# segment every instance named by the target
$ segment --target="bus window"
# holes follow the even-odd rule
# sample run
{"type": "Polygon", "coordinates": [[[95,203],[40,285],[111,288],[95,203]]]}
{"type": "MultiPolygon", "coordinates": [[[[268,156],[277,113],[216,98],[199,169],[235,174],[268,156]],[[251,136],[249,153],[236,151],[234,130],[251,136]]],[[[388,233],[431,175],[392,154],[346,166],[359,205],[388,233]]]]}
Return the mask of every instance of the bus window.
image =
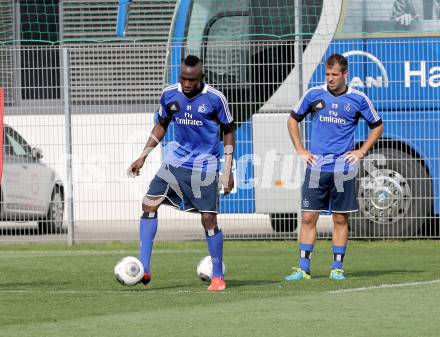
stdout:
{"type": "Polygon", "coordinates": [[[233,36],[242,37],[248,35],[249,17],[245,16],[229,16],[220,18],[214,22],[210,28],[203,56],[207,73],[207,81],[213,83],[224,84],[231,83],[235,83],[239,85],[247,81],[246,74],[246,67],[249,61],[249,47],[244,43],[224,42],[221,41],[222,37],[229,36],[233,36]]]}
{"type": "MultiPolygon", "coordinates": [[[[209,32],[213,25],[217,25],[216,21],[223,17],[247,16],[248,0],[231,0],[227,1],[219,0],[193,0],[192,2],[188,25],[187,26],[186,36],[187,50],[188,54],[192,54],[200,56],[202,40],[206,41],[207,33],[210,33],[211,37],[222,30],[215,29],[218,31],[209,32]]],[[[216,36],[225,40],[231,40],[230,35],[216,36]]],[[[223,20],[223,24],[220,22],[221,26],[225,23],[223,20]]]]}
{"type": "MultiPolygon", "coordinates": [[[[279,87],[294,68],[295,58],[294,47],[297,36],[295,32],[295,22],[296,6],[294,1],[281,4],[277,1],[269,0],[236,0],[227,2],[218,0],[195,0],[192,5],[187,31],[186,39],[187,43],[186,53],[194,54],[202,57],[206,68],[206,81],[214,85],[224,93],[231,105],[231,109],[237,123],[246,121],[253,113],[257,113],[260,109],[279,87]]],[[[318,24],[322,9],[322,0],[311,0],[302,5],[302,22],[300,35],[304,50],[318,24]]]]}
{"type": "Polygon", "coordinates": [[[245,43],[249,35],[249,17],[238,12],[229,12],[224,13],[218,13],[217,17],[212,18],[205,27],[202,57],[205,63],[206,75],[206,81],[213,84],[226,95],[229,101],[237,123],[243,120],[244,114],[243,108],[250,99],[248,84],[250,80],[249,75],[249,43],[245,43]]]}
{"type": "MultiPolygon", "coordinates": [[[[302,48],[306,51],[314,33],[319,26],[324,4],[323,0],[304,0],[298,8],[298,1],[260,0],[193,0],[185,3],[189,4],[183,39],[185,42],[183,55],[193,54],[201,57],[206,67],[206,82],[215,86],[224,93],[230,104],[231,110],[237,123],[246,122],[254,113],[258,113],[262,108],[267,110],[267,103],[277,91],[285,99],[286,95],[280,92],[286,89],[281,85],[293,73],[295,62],[295,47],[297,42],[302,44],[302,48]],[[299,32],[295,32],[298,23],[295,17],[300,10],[301,23],[299,32]]],[[[177,78],[178,65],[175,58],[169,57],[172,62],[170,73],[170,81],[174,82],[177,78]]],[[[181,56],[180,51],[175,53],[177,57],[181,56]]],[[[325,19],[321,26],[328,24],[325,19]]],[[[318,54],[310,50],[309,54],[318,54]]],[[[182,33],[180,25],[178,32],[182,33]]],[[[322,35],[323,27],[319,30],[322,35]]],[[[183,38],[179,35],[179,42],[183,38]]]]}

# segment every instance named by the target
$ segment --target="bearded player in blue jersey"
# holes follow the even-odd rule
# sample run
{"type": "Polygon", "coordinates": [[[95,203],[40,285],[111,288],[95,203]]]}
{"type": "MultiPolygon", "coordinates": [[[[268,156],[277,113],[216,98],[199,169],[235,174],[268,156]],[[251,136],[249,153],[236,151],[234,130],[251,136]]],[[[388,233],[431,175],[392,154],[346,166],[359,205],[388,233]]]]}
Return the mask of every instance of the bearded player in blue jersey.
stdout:
{"type": "Polygon", "coordinates": [[[290,136],[298,154],[304,160],[307,165],[304,182],[302,188],[302,207],[303,211],[299,242],[300,257],[298,268],[294,268],[293,273],[287,276],[286,280],[310,279],[310,260],[316,239],[316,225],[321,211],[331,211],[334,225],[332,234],[333,248],[333,260],[329,277],[334,280],[344,280],[343,262],[348,239],[348,219],[351,212],[357,211],[356,186],[355,178],[359,162],[374,145],[384,131],[382,121],[370,100],[365,94],[346,85],[346,81],[348,73],[348,63],[345,57],[339,54],[333,54],[327,59],[325,67],[326,79],[326,85],[311,88],[305,93],[289,117],[288,126],[290,136]],[[366,140],[359,149],[354,149],[354,132],[360,118],[364,118],[371,130],[366,140]],[[298,124],[310,113],[312,122],[310,145],[308,151],[304,146],[301,140],[298,124]]]}
{"type": "Polygon", "coordinates": [[[146,285],[151,281],[150,261],[153,244],[158,225],[157,211],[163,202],[187,211],[195,211],[201,213],[201,221],[205,231],[208,248],[213,264],[213,276],[208,291],[220,291],[226,289],[222,268],[223,250],[223,234],[217,223],[217,217],[219,202],[219,185],[223,187],[224,194],[228,194],[233,189],[234,183],[232,171],[232,163],[235,140],[234,135],[234,122],[224,95],[213,87],[203,82],[204,74],[202,62],[197,56],[189,55],[181,62],[179,83],[164,88],[160,101],[159,119],[152,131],[141,156],[131,164],[128,173],[134,177],[138,175],[148,155],[163,138],[170,122],[174,122],[174,141],[167,147],[167,154],[162,165],[151,182],[142,204],[143,214],[140,220],[140,259],[144,267],[145,273],[141,282],[146,285]],[[224,170],[219,179],[220,133],[223,132],[224,152],[224,170]]]}

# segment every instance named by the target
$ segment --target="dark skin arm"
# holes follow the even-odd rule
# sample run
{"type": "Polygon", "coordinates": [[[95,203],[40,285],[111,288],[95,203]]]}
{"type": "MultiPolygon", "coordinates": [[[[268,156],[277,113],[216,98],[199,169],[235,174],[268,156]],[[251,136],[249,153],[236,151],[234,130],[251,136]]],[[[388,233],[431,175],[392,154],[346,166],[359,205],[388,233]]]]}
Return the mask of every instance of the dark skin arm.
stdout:
{"type": "Polygon", "coordinates": [[[135,177],[140,174],[140,170],[143,166],[147,157],[151,152],[163,138],[167,130],[167,126],[162,125],[161,123],[157,123],[152,130],[149,137],[144,149],[138,159],[135,160],[130,166],[127,171],[128,177],[135,177]]]}
{"type": "Polygon", "coordinates": [[[232,171],[233,157],[235,143],[235,139],[234,130],[224,134],[223,142],[224,140],[224,155],[225,159],[224,168],[223,172],[220,178],[220,182],[223,187],[224,195],[225,195],[231,192],[234,186],[234,180],[232,171]]]}

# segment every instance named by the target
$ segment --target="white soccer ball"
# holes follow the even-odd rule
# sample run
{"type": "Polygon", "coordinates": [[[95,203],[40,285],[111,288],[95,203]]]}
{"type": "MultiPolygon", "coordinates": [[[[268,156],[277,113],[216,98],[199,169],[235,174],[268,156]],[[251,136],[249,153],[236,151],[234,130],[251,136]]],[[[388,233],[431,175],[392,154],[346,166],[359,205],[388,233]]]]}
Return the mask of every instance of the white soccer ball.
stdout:
{"type": "Polygon", "coordinates": [[[120,260],[116,265],[114,269],[114,274],[117,281],[123,285],[130,286],[134,285],[140,282],[144,275],[144,269],[142,264],[136,257],[129,256],[120,260]]]}
{"type": "MultiPolygon", "coordinates": [[[[207,282],[211,280],[213,272],[213,267],[212,263],[211,256],[206,256],[200,260],[197,266],[197,274],[200,279],[207,282]]],[[[223,274],[227,273],[226,272],[226,267],[224,263],[222,263],[223,274]]]]}

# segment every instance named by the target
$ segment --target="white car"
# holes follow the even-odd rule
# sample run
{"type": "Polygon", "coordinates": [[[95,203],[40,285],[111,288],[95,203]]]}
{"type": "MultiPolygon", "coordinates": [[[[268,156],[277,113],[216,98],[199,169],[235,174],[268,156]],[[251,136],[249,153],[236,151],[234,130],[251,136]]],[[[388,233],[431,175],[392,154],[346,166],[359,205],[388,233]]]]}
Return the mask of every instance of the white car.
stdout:
{"type": "Polygon", "coordinates": [[[1,207],[0,216],[2,220],[11,221],[29,221],[38,222],[39,234],[53,233],[59,233],[62,231],[64,210],[64,191],[62,182],[55,171],[42,162],[41,159],[43,157],[41,149],[30,146],[18,132],[9,126],[5,125],[4,130],[3,159],[3,173],[1,183],[1,207]]]}

